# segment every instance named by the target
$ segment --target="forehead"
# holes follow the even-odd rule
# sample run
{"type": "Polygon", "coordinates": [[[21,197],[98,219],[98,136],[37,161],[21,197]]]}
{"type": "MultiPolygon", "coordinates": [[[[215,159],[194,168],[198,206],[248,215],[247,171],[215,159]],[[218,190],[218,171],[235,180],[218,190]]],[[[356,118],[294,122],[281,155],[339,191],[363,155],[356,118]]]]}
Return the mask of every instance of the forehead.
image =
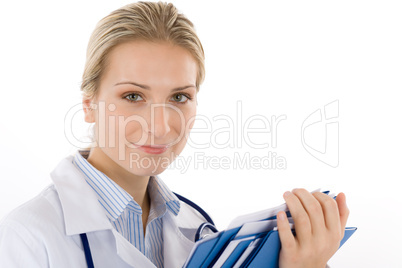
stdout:
{"type": "Polygon", "coordinates": [[[128,41],[116,46],[110,51],[108,55],[104,72],[102,79],[103,82],[111,83],[120,82],[124,80],[134,80],[135,82],[142,83],[155,87],[164,86],[170,86],[185,83],[191,83],[195,84],[197,72],[197,64],[190,52],[179,46],[168,43],[159,43],[144,41],[128,41]]]}

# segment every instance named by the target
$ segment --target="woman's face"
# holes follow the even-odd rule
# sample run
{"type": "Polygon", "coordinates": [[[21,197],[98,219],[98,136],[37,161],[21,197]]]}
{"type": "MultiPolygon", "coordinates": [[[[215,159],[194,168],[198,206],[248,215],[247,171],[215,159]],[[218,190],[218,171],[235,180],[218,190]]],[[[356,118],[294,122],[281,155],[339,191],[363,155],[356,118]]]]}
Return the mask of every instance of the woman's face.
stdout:
{"type": "Polygon", "coordinates": [[[183,48],[166,43],[154,43],[143,41],[130,41],[118,45],[110,51],[105,69],[100,81],[99,91],[96,100],[91,100],[96,108],[93,113],[86,113],[86,122],[95,122],[95,134],[97,145],[107,157],[106,159],[114,162],[131,173],[141,176],[160,174],[182,151],[187,141],[187,136],[193,125],[196,109],[196,86],[197,64],[191,54],[183,48]]]}

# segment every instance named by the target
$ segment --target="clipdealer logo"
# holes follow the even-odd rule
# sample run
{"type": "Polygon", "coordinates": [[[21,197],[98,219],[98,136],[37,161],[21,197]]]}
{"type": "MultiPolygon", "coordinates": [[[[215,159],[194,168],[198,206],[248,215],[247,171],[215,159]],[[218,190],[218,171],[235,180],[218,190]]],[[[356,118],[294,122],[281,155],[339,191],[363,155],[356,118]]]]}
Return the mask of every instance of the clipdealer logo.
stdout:
{"type": "MultiPolygon", "coordinates": [[[[243,114],[242,102],[237,100],[235,116],[227,114],[220,114],[211,118],[199,113],[193,120],[198,123],[198,128],[195,124],[187,141],[187,146],[199,150],[194,152],[193,156],[187,156],[186,160],[182,156],[175,157],[176,161],[164,161],[161,157],[159,162],[164,165],[178,168],[184,172],[192,163],[195,169],[200,168],[206,169],[210,168],[237,169],[287,169],[287,163],[285,157],[274,151],[277,147],[278,129],[280,122],[287,120],[287,115],[273,115],[269,118],[264,115],[256,114],[246,117],[243,114]],[[264,155],[255,155],[249,152],[240,153],[236,151],[231,155],[227,154],[227,150],[235,150],[245,146],[250,149],[264,151],[264,155]],[[208,155],[206,153],[208,148],[222,149],[226,151],[224,156],[208,155]]],[[[336,168],[339,164],[339,100],[335,100],[312,112],[303,122],[301,128],[301,143],[305,150],[316,159],[329,166],[336,168]]],[[[68,111],[65,118],[65,135],[68,141],[77,148],[87,147],[93,142],[88,140],[88,136],[78,135],[75,131],[77,122],[82,122],[83,109],[81,104],[77,104],[68,111]]],[[[136,120],[144,126],[148,124],[146,120],[138,117],[132,118],[121,118],[115,119],[123,128],[131,120],[136,120]]],[[[132,154],[131,164],[147,165],[157,160],[145,158],[140,164],[141,159],[132,154]]],[[[127,148],[119,148],[119,150],[127,150],[127,148]]],[[[167,105],[167,109],[172,108],[167,105]]],[[[175,112],[180,113],[180,109],[175,112]]]]}
{"type": "MultiPolygon", "coordinates": [[[[262,114],[244,115],[241,101],[237,100],[235,114],[221,114],[211,117],[202,114],[198,114],[187,122],[184,121],[184,117],[179,109],[165,105],[165,109],[173,109],[180,114],[181,124],[185,126],[194,120],[194,125],[189,136],[181,135],[177,139],[187,138],[187,147],[195,149],[192,156],[142,156],[117,142],[113,139],[107,142],[100,140],[95,142],[99,146],[118,147],[119,155],[123,161],[125,154],[129,149],[129,160],[131,167],[146,168],[153,166],[178,168],[184,172],[192,163],[195,169],[201,168],[206,169],[210,168],[215,169],[219,167],[225,169],[287,169],[287,163],[285,157],[274,151],[277,147],[278,141],[278,129],[281,122],[287,119],[287,115],[272,115],[268,117],[262,114]],[[223,156],[214,155],[206,155],[213,150],[209,149],[225,150],[223,156]],[[249,149],[245,152],[238,152],[242,148],[249,149]]],[[[65,135],[68,141],[77,148],[87,147],[94,141],[88,141],[88,138],[76,133],[74,125],[82,120],[83,112],[80,103],[69,110],[65,117],[65,135]]],[[[106,121],[105,116],[98,116],[103,119],[97,129],[97,133],[111,132],[120,139],[124,139],[125,127],[130,121],[137,121],[140,128],[147,128],[152,127],[152,117],[154,113],[150,112],[151,117],[150,122],[136,115],[125,118],[120,117],[116,118],[107,118],[107,122],[113,122],[114,129],[106,129],[102,122],[106,121]]],[[[101,114],[112,108],[101,103],[98,110],[101,114]]],[[[151,105],[151,109],[156,108],[151,105]]]]}
{"type": "Polygon", "coordinates": [[[307,117],[303,122],[301,128],[301,141],[303,146],[308,153],[318,160],[334,168],[339,167],[339,100],[335,100],[316,110],[307,117]]]}
{"type": "Polygon", "coordinates": [[[236,152],[231,156],[213,156],[207,155],[203,152],[196,152],[192,155],[182,156],[183,155],[176,156],[172,153],[168,156],[153,158],[155,157],[143,157],[136,153],[130,153],[129,159],[130,163],[130,168],[135,168],[137,169],[154,167],[152,172],[156,172],[158,167],[167,168],[174,170],[179,170],[179,172],[183,174],[187,172],[190,167],[195,170],[200,169],[211,170],[209,169],[218,170],[236,170],[240,169],[242,170],[259,169],[282,170],[286,169],[286,158],[282,156],[278,156],[275,152],[268,151],[265,156],[253,156],[248,152],[243,154],[236,152]],[[170,159],[176,159],[172,162],[170,159]]]}

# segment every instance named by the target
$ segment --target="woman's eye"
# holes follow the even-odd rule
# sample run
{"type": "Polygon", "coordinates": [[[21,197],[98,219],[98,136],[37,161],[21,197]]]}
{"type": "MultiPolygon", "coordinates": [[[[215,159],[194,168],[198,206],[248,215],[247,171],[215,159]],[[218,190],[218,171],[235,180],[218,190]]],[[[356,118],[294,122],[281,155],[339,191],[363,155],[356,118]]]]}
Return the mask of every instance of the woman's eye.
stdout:
{"type": "Polygon", "coordinates": [[[175,94],[172,98],[173,101],[176,102],[183,102],[181,103],[188,101],[186,100],[191,99],[185,95],[180,93],[181,94],[175,94]]]}
{"type": "Polygon", "coordinates": [[[128,101],[134,102],[139,101],[144,99],[138,94],[134,93],[130,94],[125,97],[128,101]]]}

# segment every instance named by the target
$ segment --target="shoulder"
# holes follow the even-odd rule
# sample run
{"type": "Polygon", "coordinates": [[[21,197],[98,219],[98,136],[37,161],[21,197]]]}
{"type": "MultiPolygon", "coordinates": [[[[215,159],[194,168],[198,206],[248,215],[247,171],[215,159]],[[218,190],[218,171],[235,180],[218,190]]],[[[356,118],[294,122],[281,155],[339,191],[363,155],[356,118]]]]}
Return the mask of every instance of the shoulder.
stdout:
{"type": "Polygon", "coordinates": [[[11,229],[17,232],[24,230],[37,234],[41,229],[44,232],[49,231],[49,228],[62,228],[62,222],[63,215],[59,198],[56,190],[53,184],[52,184],[47,187],[38,195],[29,201],[23,204],[12,211],[4,218],[0,221],[0,231],[7,229],[11,229]]]}
{"type": "Polygon", "coordinates": [[[49,267],[48,259],[49,249],[54,250],[47,245],[52,244],[52,239],[62,241],[56,234],[64,233],[64,229],[62,219],[62,214],[60,202],[54,186],[50,185],[34,198],[15,209],[0,221],[0,256],[0,267],[49,267]]]}

